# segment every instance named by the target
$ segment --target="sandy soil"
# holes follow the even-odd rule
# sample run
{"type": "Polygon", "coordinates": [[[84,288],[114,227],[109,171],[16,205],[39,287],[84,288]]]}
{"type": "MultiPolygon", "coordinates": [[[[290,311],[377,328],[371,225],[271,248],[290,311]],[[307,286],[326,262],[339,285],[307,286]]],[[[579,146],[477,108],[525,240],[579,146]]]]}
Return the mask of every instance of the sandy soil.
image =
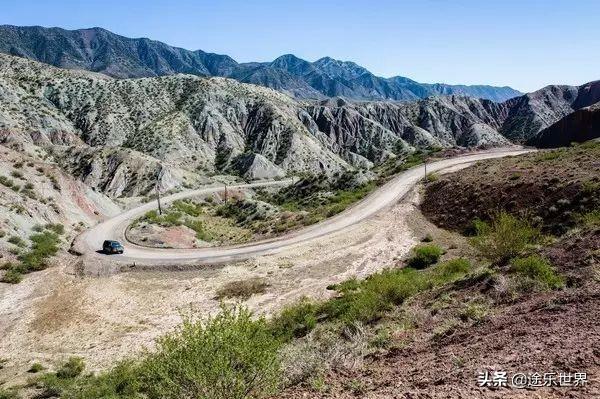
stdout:
{"type": "Polygon", "coordinates": [[[308,242],[274,255],[260,257],[234,264],[191,271],[140,271],[123,273],[107,277],[85,277],[77,273],[79,265],[76,258],[64,257],[62,265],[29,275],[18,285],[0,284],[0,358],[7,359],[0,373],[0,381],[22,382],[32,361],[38,361],[50,368],[72,354],[84,357],[90,370],[97,370],[108,366],[115,360],[151,346],[156,337],[170,330],[180,322],[182,313],[192,312],[199,315],[206,315],[217,310],[220,303],[215,299],[215,293],[224,283],[255,277],[264,278],[270,286],[264,294],[253,296],[245,303],[258,313],[269,313],[303,296],[322,297],[329,295],[326,286],[356,276],[365,276],[393,264],[406,254],[421,236],[409,230],[407,216],[416,210],[411,201],[404,201],[385,212],[339,233],[308,242]]]}

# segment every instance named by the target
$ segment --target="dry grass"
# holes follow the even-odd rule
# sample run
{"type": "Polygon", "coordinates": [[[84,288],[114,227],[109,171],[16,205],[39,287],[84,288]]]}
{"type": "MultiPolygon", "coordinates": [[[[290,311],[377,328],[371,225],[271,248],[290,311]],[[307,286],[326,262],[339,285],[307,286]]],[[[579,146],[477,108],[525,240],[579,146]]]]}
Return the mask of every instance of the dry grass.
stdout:
{"type": "Polygon", "coordinates": [[[260,294],[264,293],[269,285],[263,278],[252,278],[251,279],[234,281],[227,283],[217,290],[216,295],[216,299],[233,298],[238,298],[246,300],[255,294],[260,294]]]}

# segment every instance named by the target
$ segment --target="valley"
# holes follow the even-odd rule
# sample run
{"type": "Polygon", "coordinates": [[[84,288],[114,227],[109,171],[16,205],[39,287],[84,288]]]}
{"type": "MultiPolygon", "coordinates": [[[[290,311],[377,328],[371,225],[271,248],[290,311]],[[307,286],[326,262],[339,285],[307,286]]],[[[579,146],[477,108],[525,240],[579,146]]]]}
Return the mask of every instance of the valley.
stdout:
{"type": "Polygon", "coordinates": [[[598,327],[600,172],[600,80],[576,86],[552,85],[524,94],[508,87],[420,83],[400,76],[381,78],[352,62],[323,57],[312,63],[287,53],[271,62],[238,62],[228,56],[187,50],[148,39],[130,39],[100,28],[77,30],[1,25],[0,34],[0,399],[31,398],[326,398],[448,397],[525,398],[533,391],[477,385],[479,371],[590,373],[587,386],[536,386],[534,394],[546,398],[598,396],[598,327]],[[105,254],[104,240],[118,241],[124,253],[105,254]]]}

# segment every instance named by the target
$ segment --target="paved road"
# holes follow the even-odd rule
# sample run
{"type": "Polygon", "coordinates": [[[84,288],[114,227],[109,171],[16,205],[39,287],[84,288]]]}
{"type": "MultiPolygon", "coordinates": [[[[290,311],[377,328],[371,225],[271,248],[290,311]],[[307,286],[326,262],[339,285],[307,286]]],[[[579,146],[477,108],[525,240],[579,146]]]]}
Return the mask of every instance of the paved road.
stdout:
{"type": "MultiPolygon", "coordinates": [[[[94,257],[106,258],[108,256],[97,252],[105,239],[116,239],[123,243],[126,252],[122,255],[110,255],[110,260],[121,263],[152,265],[168,265],[193,263],[200,264],[220,263],[245,259],[259,255],[271,254],[314,239],[343,230],[374,215],[398,202],[424,176],[424,166],[419,166],[399,174],[358,203],[338,215],[316,224],[277,238],[235,246],[192,249],[163,249],[142,247],[126,241],[124,235],[127,226],[141,215],[157,207],[156,201],[151,202],[125,212],[101,223],[81,234],[75,241],[73,247],[76,251],[94,257]]],[[[428,163],[427,172],[433,172],[455,167],[461,165],[466,166],[480,160],[518,155],[532,150],[509,148],[511,149],[496,149],[428,163]]],[[[182,192],[162,198],[161,202],[167,204],[176,200],[210,193],[222,190],[222,187],[212,187],[191,191],[182,192]]],[[[292,180],[281,180],[228,186],[232,188],[254,188],[268,186],[290,184],[292,180]]]]}

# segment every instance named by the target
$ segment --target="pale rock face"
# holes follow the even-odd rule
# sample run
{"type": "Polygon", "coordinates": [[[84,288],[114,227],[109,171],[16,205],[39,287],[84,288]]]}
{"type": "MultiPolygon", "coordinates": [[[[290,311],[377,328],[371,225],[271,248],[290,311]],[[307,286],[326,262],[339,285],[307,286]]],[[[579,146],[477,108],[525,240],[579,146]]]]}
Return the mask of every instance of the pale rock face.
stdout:
{"type": "MultiPolygon", "coordinates": [[[[554,86],[500,104],[485,100],[453,96],[429,98],[412,102],[355,102],[340,98],[299,102],[277,91],[224,78],[181,75],[119,80],[89,72],[60,69],[21,58],[0,54],[0,141],[10,145],[56,147],[57,161],[70,173],[111,197],[145,195],[154,189],[159,174],[163,173],[159,184],[166,190],[180,187],[187,183],[207,180],[206,176],[236,170],[244,176],[277,176],[302,172],[330,175],[353,168],[367,169],[390,158],[420,147],[485,147],[507,145],[509,137],[523,142],[577,107],[583,107],[598,98],[598,85],[593,83],[584,87],[554,86]],[[235,160],[253,154],[240,168],[233,168],[235,160]]],[[[349,67],[351,74],[354,66],[329,60],[327,68],[349,67]]]]}
{"type": "Polygon", "coordinates": [[[235,161],[232,167],[237,170],[240,175],[249,180],[262,179],[270,179],[281,178],[285,176],[285,172],[263,156],[259,154],[248,154],[239,156],[235,161]]]}

